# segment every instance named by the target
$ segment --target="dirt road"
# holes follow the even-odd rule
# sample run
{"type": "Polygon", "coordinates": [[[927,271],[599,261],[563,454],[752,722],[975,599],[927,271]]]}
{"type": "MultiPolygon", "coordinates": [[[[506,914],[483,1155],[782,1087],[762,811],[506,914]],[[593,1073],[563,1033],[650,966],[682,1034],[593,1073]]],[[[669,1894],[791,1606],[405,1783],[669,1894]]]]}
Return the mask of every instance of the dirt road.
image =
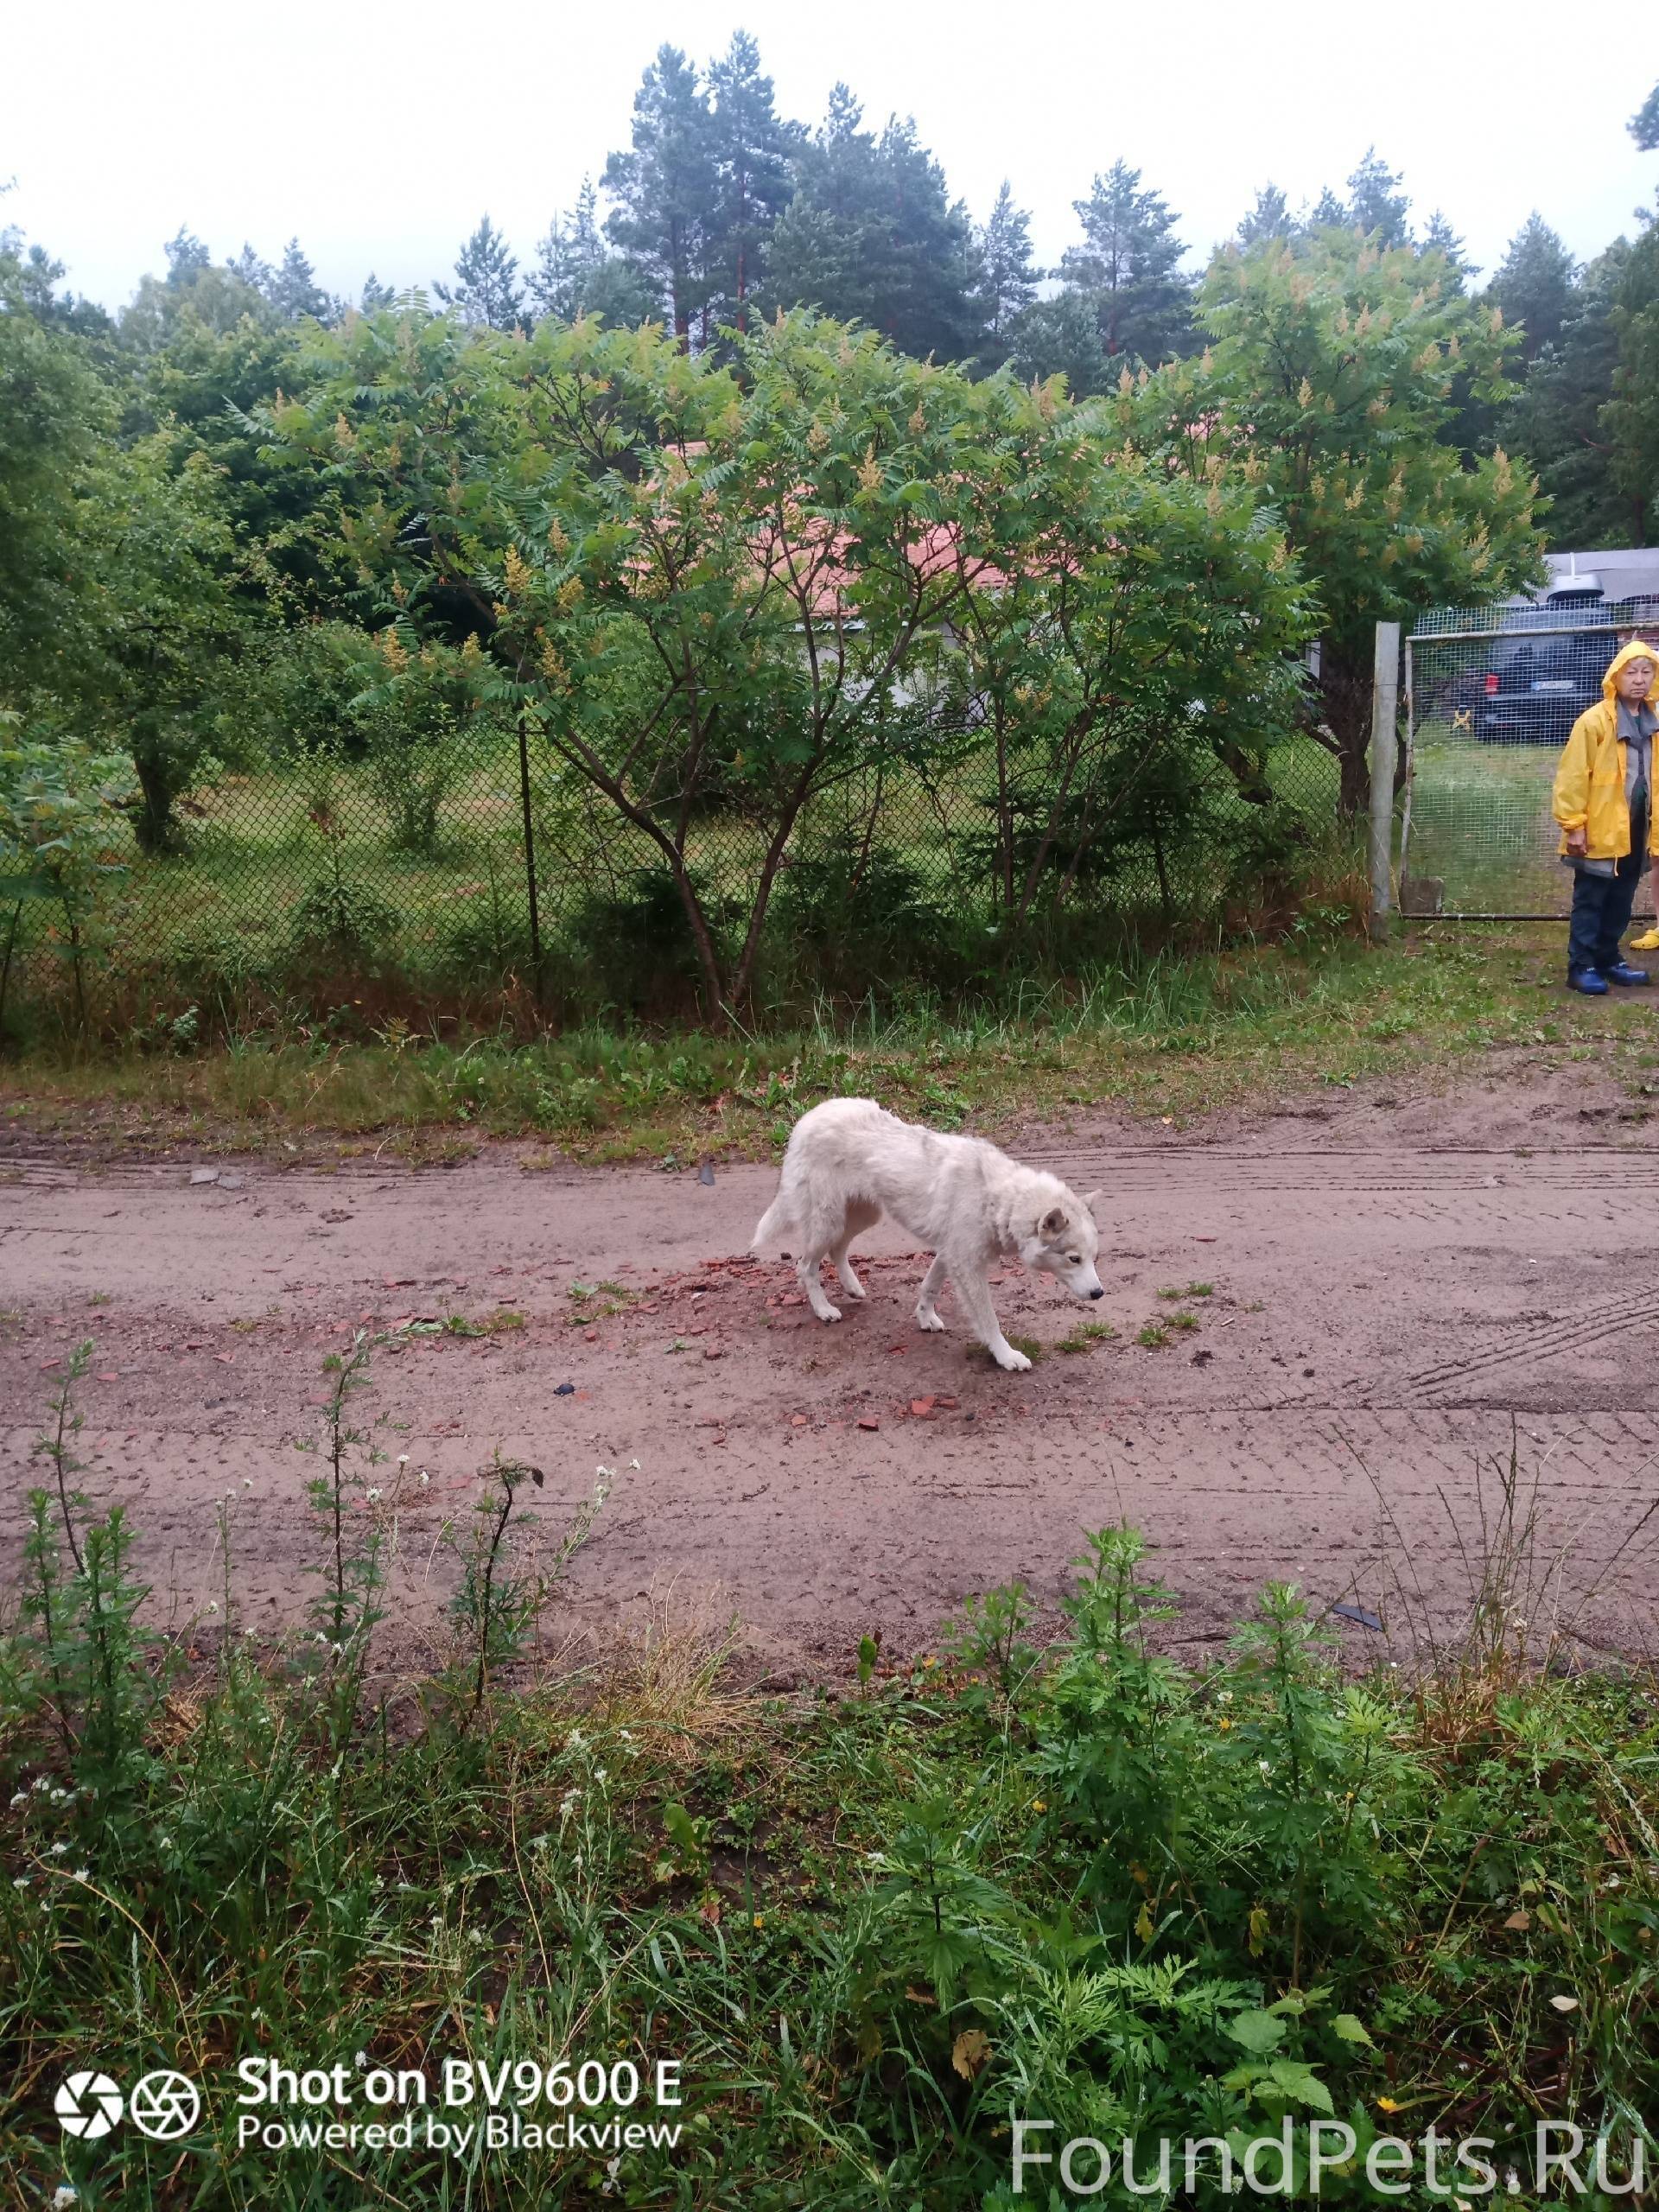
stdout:
{"type": "Polygon", "coordinates": [[[1126,1516],[1144,1528],[1181,1606],[1178,1641],[1213,1640],[1269,1577],[1380,1612],[1399,1638],[1412,1609],[1445,1626],[1463,1611],[1478,1528],[1476,1466],[1518,1446],[1524,1473],[1539,1473],[1544,1558],[1568,1545],[1560,1585],[1588,1647],[1654,1643],[1659,1512],[1630,1537],[1659,1493],[1658,1158],[1630,1099],[1577,1071],[1532,1084],[1503,1070],[1452,1098],[1346,1094],[1202,1136],[1141,1127],[1027,1134],[1015,1148],[1103,1198],[1104,1303],[1086,1311],[1013,1270],[995,1288],[1004,1327],[1052,1348],[1032,1374],[1007,1378],[911,1320],[920,1261],[885,1232],[870,1242],[869,1301],[826,1328],[798,1303],[788,1267],[739,1257],[774,1184],[772,1170],[526,1172],[505,1145],[450,1171],[302,1173],[252,1162],[193,1184],[188,1166],[77,1165],[25,1147],[0,1160],[0,1513],[15,1530],[42,1408],[77,1338],[96,1339],[79,1449],[92,1498],[129,1507],[162,1612],[179,1620],[217,1596],[216,1504],[237,1494],[236,1578],[249,1620],[275,1628],[304,1607],[316,1545],[303,1501],[324,1388],[320,1362],[360,1326],[385,1334],[364,1406],[389,1460],[408,1452],[394,1623],[411,1638],[437,1623],[454,1567],[438,1536],[494,1446],[548,1471],[537,1508],[555,1524],[605,1464],[618,1483],[570,1585],[575,1619],[597,1626],[671,1586],[676,1603],[735,1609],[754,1650],[781,1675],[841,1673],[861,1632],[879,1626],[892,1650],[924,1647],[963,1595],[1017,1575],[1053,1601],[1084,1529],[1126,1516]],[[1105,1319],[1116,1335],[1068,1353],[1055,1349],[1085,1319],[1105,1319]],[[480,1336],[429,1331],[454,1314],[480,1329],[502,1313],[524,1319],[480,1336]]]}

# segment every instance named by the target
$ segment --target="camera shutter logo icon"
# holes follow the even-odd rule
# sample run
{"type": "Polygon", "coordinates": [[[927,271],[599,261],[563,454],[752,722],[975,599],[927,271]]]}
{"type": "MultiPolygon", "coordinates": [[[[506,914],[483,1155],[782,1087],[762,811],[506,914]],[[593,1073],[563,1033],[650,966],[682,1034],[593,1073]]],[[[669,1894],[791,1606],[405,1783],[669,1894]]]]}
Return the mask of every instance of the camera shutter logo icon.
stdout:
{"type": "Polygon", "coordinates": [[[94,2140],[109,2133],[122,2117],[124,2101],[118,2085],[108,2074],[91,2069],[73,2072],[60,2086],[54,2096],[54,2109],[63,2133],[73,2137],[94,2140]]]}
{"type": "Polygon", "coordinates": [[[145,2135],[158,2140],[171,2140],[188,2133],[195,2126],[202,2107],[200,2090],[190,2078],[172,2069],[159,2069],[143,2076],[133,2086],[128,2103],[128,2115],[134,2126],[145,2135]]]}

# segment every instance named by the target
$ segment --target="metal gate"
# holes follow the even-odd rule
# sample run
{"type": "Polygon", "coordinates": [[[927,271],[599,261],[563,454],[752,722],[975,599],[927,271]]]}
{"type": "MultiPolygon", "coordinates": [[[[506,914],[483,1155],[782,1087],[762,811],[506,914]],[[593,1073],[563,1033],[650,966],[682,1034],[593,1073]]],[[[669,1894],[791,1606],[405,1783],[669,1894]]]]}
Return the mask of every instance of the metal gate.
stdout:
{"type": "MultiPolygon", "coordinates": [[[[1405,645],[1408,742],[1399,861],[1399,909],[1404,915],[1564,920],[1570,908],[1573,877],[1556,856],[1560,832],[1550,813],[1551,790],[1560,749],[1577,715],[1600,698],[1602,674],[1621,645],[1637,637],[1659,646],[1659,601],[1586,603],[1438,609],[1421,619],[1405,645]]],[[[1637,912],[1653,911],[1652,874],[1638,893],[1637,912]]]]}

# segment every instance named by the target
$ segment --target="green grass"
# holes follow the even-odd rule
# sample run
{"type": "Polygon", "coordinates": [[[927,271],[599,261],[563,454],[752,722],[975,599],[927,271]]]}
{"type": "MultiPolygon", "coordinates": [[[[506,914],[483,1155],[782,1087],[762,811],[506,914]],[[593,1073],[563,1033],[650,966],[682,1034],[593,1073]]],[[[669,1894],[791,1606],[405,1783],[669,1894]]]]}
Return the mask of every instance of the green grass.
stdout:
{"type": "Polygon", "coordinates": [[[1414,774],[1409,874],[1442,879],[1446,906],[1472,912],[1565,912],[1570,899],[1570,882],[1556,859],[1557,830],[1551,817],[1550,800],[1560,746],[1492,746],[1432,724],[1419,732],[1414,774]]]}
{"type": "Polygon", "coordinates": [[[982,1006],[949,1009],[921,999],[897,1009],[825,1010],[807,1027],[750,1036],[588,1027],[518,1043],[505,1035],[333,1035],[296,1020],[181,1055],[128,1049],[40,1052],[0,1064],[0,1111],[17,1131],[103,1135],[124,1147],[265,1148],[279,1160],[378,1154],[430,1159],[457,1156],[480,1135],[522,1136],[589,1160],[652,1159],[682,1167],[710,1156],[763,1157],[775,1152],[801,1108],[832,1092],[869,1092],[917,1120],[993,1131],[1038,1117],[1062,1123],[1080,1113],[1114,1109],[1181,1127],[1217,1109],[1258,1104],[1300,1088],[1346,1085],[1370,1076],[1446,1077],[1497,1048],[1545,1069],[1586,1052],[1606,1055],[1637,1098],[1656,1037],[1653,1008],[1633,995],[1597,1004],[1562,991],[1560,932],[1546,928],[1474,931],[1442,924],[1374,953],[1344,936],[1187,957],[1158,956],[1096,971],[1070,988],[1010,986],[982,1006]]]}
{"type": "MultiPolygon", "coordinates": [[[[1526,2167],[1539,2113],[1613,2131],[1617,2177],[1632,2113],[1649,2109],[1659,1947],[1659,1732],[1650,1683],[1548,1672],[1500,1609],[1421,1678],[1344,1681],[1325,1630],[1295,1592],[1270,1587],[1217,1657],[1196,1669],[1155,1651],[1168,1606],[1127,1529],[1089,1537],[1058,1642],[1038,1650],[1021,1588],[987,1593],[929,1653],[884,1666],[873,1638],[838,1685],[783,1698],[742,1694],[723,1679],[724,1644],[668,1624],[569,1674],[537,1661],[541,1616],[556,1599],[529,1580],[530,1531],[498,1513],[504,1469],[485,1471],[451,1659],[418,1680],[385,1676],[373,1658],[385,1555],[361,1504],[369,1464],[342,1475],[348,1554],[328,1567],[329,1475],[315,1497],[323,1607],[347,1603],[342,1634],[273,1646],[244,1637],[232,1560],[219,1614],[168,1638],[149,1628],[120,1525],[35,1493],[18,1618],[0,1643],[0,2018],[15,2094],[0,2114],[0,2164],[18,2208],[73,2186],[82,2203],[343,2212],[363,2204],[587,2209],[605,2202],[770,2212],[1007,2209],[1010,2113],[1055,2120],[1057,2135],[1230,2136],[1236,2148],[1332,2109],[1373,2133],[1489,2135],[1497,2161],[1526,2167]],[[239,2062],[341,2066],[360,2120],[365,2066],[410,2070],[437,2085],[446,2059],[601,2065],[598,2122],[613,2117],[610,2068],[679,2064],[683,2103],[623,2113],[681,2124],[676,2145],[637,2150],[613,2176],[602,2154],[489,2156],[238,2147],[239,2062]],[[128,2126],[99,2144],[61,2136],[50,2109],[54,2085],[92,2057],[121,2080],[175,2065],[207,2087],[205,2125],[159,2146],[128,2126]]],[[[352,1453],[344,1402],[356,1352],[338,1363],[332,1433],[352,1453]]]]}
{"type": "Polygon", "coordinates": [[[1061,1353],[1075,1355],[1091,1351],[1097,1344],[1115,1338],[1117,1332],[1109,1324],[1086,1319],[1078,1325],[1069,1336],[1058,1342],[1055,1348],[1061,1353]]]}

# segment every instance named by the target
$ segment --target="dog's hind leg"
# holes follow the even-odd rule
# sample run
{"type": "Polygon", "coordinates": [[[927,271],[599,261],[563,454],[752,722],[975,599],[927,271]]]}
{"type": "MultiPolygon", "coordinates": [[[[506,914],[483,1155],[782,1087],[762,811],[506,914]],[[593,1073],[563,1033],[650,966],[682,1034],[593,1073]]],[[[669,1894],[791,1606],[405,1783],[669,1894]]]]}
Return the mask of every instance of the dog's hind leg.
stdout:
{"type": "Polygon", "coordinates": [[[1028,1357],[1009,1344],[1003,1335],[995,1314],[988,1281],[977,1268],[964,1268],[960,1274],[953,1271],[950,1277],[959,1302],[976,1333],[1000,1367],[1008,1371],[1020,1371],[1029,1369],[1032,1363],[1028,1357]]]}
{"type": "Polygon", "coordinates": [[[947,1325],[936,1311],[934,1302],[948,1275],[948,1268],[943,1256],[936,1254],[925,1276],[915,1310],[915,1318],[919,1327],[925,1331],[944,1331],[947,1325]]]}
{"type": "Polygon", "coordinates": [[[849,1296],[861,1300],[866,1296],[866,1292],[850,1262],[849,1248],[855,1237],[880,1219],[881,1208],[869,1201],[854,1200],[848,1203],[843,1231],[830,1253],[836,1265],[840,1282],[849,1296]]]}
{"type": "Polygon", "coordinates": [[[806,1209],[802,1246],[797,1266],[798,1280],[813,1313],[823,1323],[840,1321],[842,1313],[827,1297],[820,1279],[821,1262],[844,1237],[843,1214],[839,1204],[828,1216],[823,1204],[806,1209]]]}

